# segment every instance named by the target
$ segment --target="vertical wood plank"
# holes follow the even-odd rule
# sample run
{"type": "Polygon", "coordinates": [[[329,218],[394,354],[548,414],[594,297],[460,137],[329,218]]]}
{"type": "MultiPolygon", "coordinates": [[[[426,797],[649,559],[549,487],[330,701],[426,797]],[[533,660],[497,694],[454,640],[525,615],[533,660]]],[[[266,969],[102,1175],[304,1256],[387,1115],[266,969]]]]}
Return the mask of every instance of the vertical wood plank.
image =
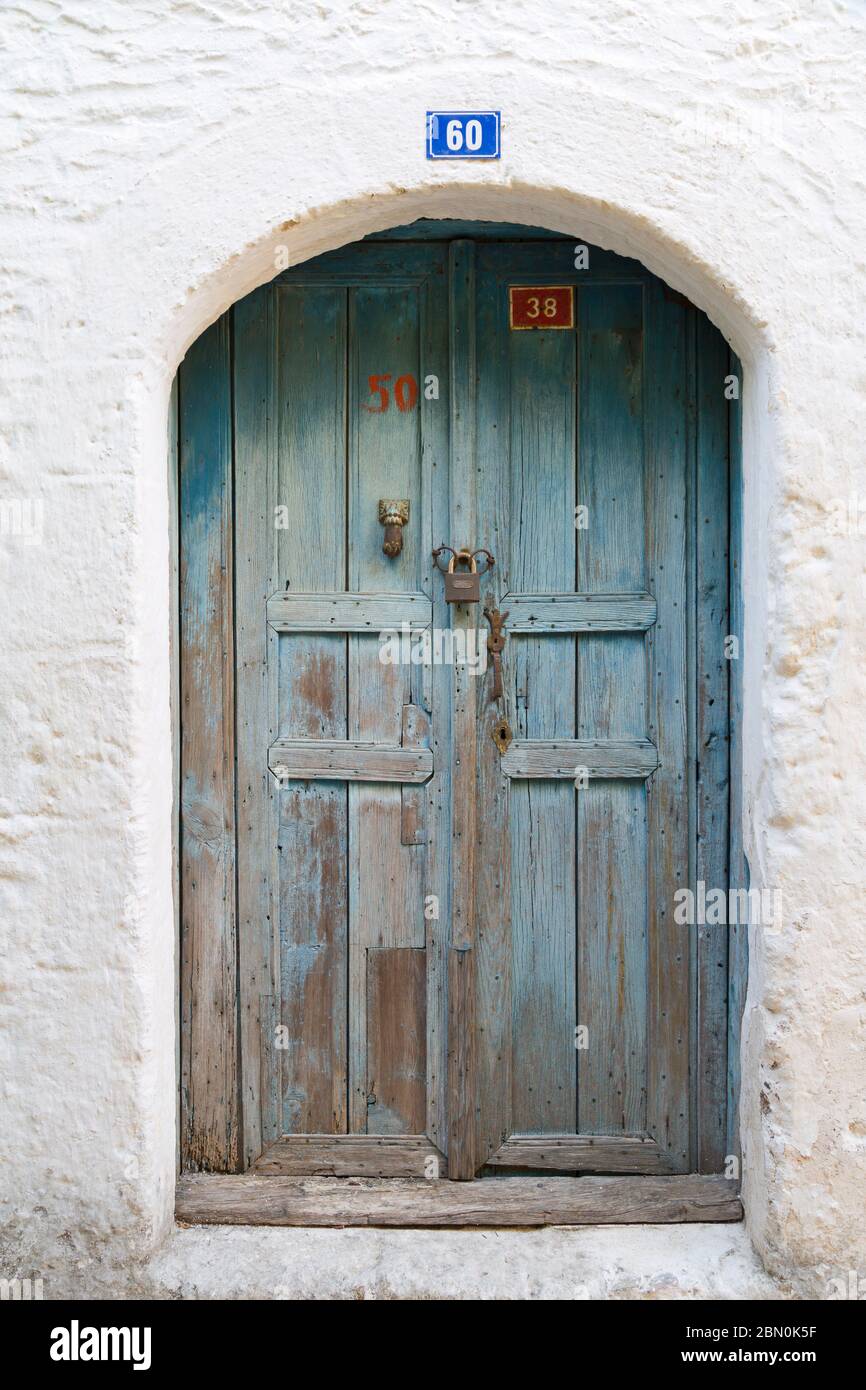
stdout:
{"type": "MultiPolygon", "coordinates": [[[[737,657],[729,663],[730,699],[730,782],[729,843],[730,887],[736,890],[749,888],[748,863],[743,851],[743,795],[742,750],[744,629],[742,578],[743,532],[742,400],[744,385],[742,364],[731,352],[728,371],[738,377],[740,398],[729,403],[730,509],[730,589],[729,593],[730,634],[736,637],[739,645],[737,657]]],[[[747,923],[729,926],[728,989],[728,1076],[726,1153],[739,1158],[741,1154],[739,1117],[740,1097],[740,1053],[742,1038],[742,1019],[747,987],[749,942],[747,923]]]]}
{"type": "MultiPolygon", "coordinates": [[[[484,1164],[514,1131],[512,1044],[512,874],[510,826],[510,781],[503,773],[499,751],[490,734],[495,721],[504,713],[514,730],[518,725],[518,709],[525,705],[525,694],[516,677],[516,644],[507,638],[503,667],[503,699],[497,706],[489,701],[492,675],[476,681],[478,787],[478,804],[484,811],[477,821],[476,885],[477,1021],[476,1032],[477,1162],[484,1164]]],[[[478,359],[477,441],[478,454],[477,543],[495,555],[496,567],[482,582],[483,606],[507,608],[500,598],[511,589],[511,510],[504,496],[503,479],[510,479],[509,364],[506,292],[499,278],[502,254],[497,246],[478,248],[477,334],[485,349],[478,359]]]]}
{"type": "MultiPolygon", "coordinates": [[[[579,1131],[608,1134],[642,1131],[646,1122],[646,864],[647,860],[646,793],[642,783],[596,783],[578,791],[579,937],[578,1016],[588,1030],[588,1048],[578,1052],[579,1131]]],[[[588,528],[578,532],[579,588],[597,592],[646,588],[645,466],[643,404],[643,305],[640,285],[584,287],[579,300],[580,382],[579,502],[588,508],[588,528]]],[[[646,737],[645,648],[642,634],[587,634],[579,637],[578,738],[646,737]]]]}
{"type": "MultiPolygon", "coordinates": [[[[427,1135],[442,1152],[447,1152],[448,1021],[447,1017],[450,893],[451,782],[453,749],[451,727],[451,672],[445,665],[412,670],[412,700],[430,714],[434,770],[432,778],[420,791],[427,796],[422,876],[427,956],[427,1135]]],[[[421,446],[420,587],[431,596],[434,627],[445,630],[450,620],[442,578],[435,570],[431,550],[449,540],[449,457],[450,411],[448,283],[447,249],[439,247],[429,255],[429,270],[421,296],[422,368],[425,382],[429,373],[439,385],[436,393],[421,392],[419,403],[421,446]]]]}
{"type": "Polygon", "coordinates": [[[238,822],[238,886],[241,1092],[244,1163],[249,1166],[278,1131],[278,1079],[274,1048],[277,1022],[274,969],[275,937],[278,925],[275,893],[275,794],[264,751],[275,725],[274,697],[276,644],[269,637],[263,614],[267,599],[277,588],[274,521],[276,487],[274,370],[275,340],[273,288],[268,285],[242,300],[233,308],[235,437],[236,668],[237,692],[236,746],[238,822]]]}
{"type": "Polygon", "coordinates": [[[372,1134],[423,1134],[426,1121],[426,949],[404,947],[388,949],[369,949],[367,953],[368,1115],[368,1132],[372,1134]]]}
{"type": "MultiPolygon", "coordinates": [[[[179,401],[178,378],[176,374],[171,386],[168,410],[167,457],[170,542],[170,705],[172,752],[172,899],[173,903],[175,980],[180,981],[181,927],[180,898],[181,857],[180,852],[181,815],[180,806],[181,765],[180,608],[180,545],[179,522],[180,516],[179,401]]],[[[180,988],[175,991],[176,1075],[181,1077],[181,1047],[180,988]]],[[[181,1166],[182,1117],[181,1110],[181,1090],[178,1086],[176,1098],[176,1157],[178,1170],[181,1166]]]]}
{"type": "MultiPolygon", "coordinates": [[[[697,415],[696,489],[696,742],[697,746],[696,879],[710,889],[728,889],[729,796],[729,744],[728,665],[724,645],[729,629],[728,424],[724,385],[728,361],[727,345],[705,315],[696,312],[696,393],[697,415]]],[[[697,1169],[701,1172],[722,1172],[727,1151],[726,1112],[727,1070],[727,927],[702,924],[694,927],[697,955],[696,1077],[697,1169]]]]}
{"type": "MultiPolygon", "coordinates": [[[[477,731],[474,679],[467,670],[452,666],[452,765],[451,902],[450,923],[448,1085],[448,1157],[450,1177],[469,1180],[476,1170],[475,1133],[475,882],[477,731]]],[[[476,450],[475,391],[476,379],[475,244],[458,239],[450,244],[449,286],[450,306],[451,499],[451,546],[472,546],[477,524],[475,462],[476,450]]],[[[478,619],[474,605],[451,605],[454,629],[474,629],[478,619]]]]}
{"type": "Polygon", "coordinates": [[[185,1168],[234,1172],[240,1161],[240,1129],[238,1112],[235,873],[234,705],[231,402],[229,320],[225,315],[194,343],[181,367],[180,404],[180,675],[183,700],[181,735],[181,1035],[182,1161],[185,1168]]]}
{"type": "Polygon", "coordinates": [[[689,1102],[691,929],[674,923],[674,892],[688,885],[690,855],[687,768],[689,737],[687,723],[689,671],[686,638],[687,575],[686,570],[687,520],[686,353],[686,307],[665,294],[660,281],[646,287],[646,401],[648,588],[658,602],[658,621],[648,632],[649,732],[659,751],[660,767],[647,784],[649,841],[648,1040],[648,1130],[669,1156],[675,1171],[687,1171],[690,1163],[689,1102]]]}
{"type": "MultiPolygon", "coordinates": [[[[281,952],[281,1020],[287,1031],[287,1048],[282,1054],[282,1125],[285,1133],[345,1133],[347,1126],[347,909],[348,835],[346,784],[324,782],[290,783],[279,791],[279,909],[281,952]]],[[[346,575],[346,452],[345,448],[346,294],[344,288],[289,285],[278,288],[278,504],[285,507],[285,525],[277,530],[279,587],[310,591],[344,588],[346,575]]],[[[280,636],[278,735],[288,737],[347,738],[346,638],[335,633],[280,636]]]]}
{"type": "MultiPolygon", "coordinates": [[[[512,784],[510,792],[510,854],[512,865],[512,917],[513,1124],[519,1133],[570,1133],[576,1128],[575,978],[576,974],[575,853],[575,795],[571,782],[532,780],[512,784]]],[[[510,348],[509,431],[510,475],[500,470],[502,494],[510,497],[510,576],[519,592],[567,591],[575,586],[575,549],[576,353],[572,332],[506,332],[510,348]]],[[[534,740],[575,737],[576,645],[570,634],[512,637],[506,657],[524,697],[517,721],[517,736],[534,740]]]]}
{"type": "MultiPolygon", "coordinates": [[[[422,491],[417,410],[399,409],[395,382],[405,374],[420,375],[418,291],[386,284],[361,285],[349,290],[349,588],[358,591],[418,589],[420,557],[418,514],[422,491]],[[400,557],[384,555],[377,501],[385,497],[409,499],[410,523],[405,529],[400,557]],[[382,379],[388,405],[369,385],[373,375],[382,379]]],[[[350,851],[349,860],[349,1007],[350,1133],[371,1132],[382,1116],[369,1112],[368,953],[378,947],[422,946],[424,941],[420,850],[402,846],[402,800],[400,787],[369,783],[348,787],[350,851]]],[[[411,666],[382,664],[376,635],[349,636],[348,737],[393,744],[401,742],[404,706],[411,702],[411,666]]]]}

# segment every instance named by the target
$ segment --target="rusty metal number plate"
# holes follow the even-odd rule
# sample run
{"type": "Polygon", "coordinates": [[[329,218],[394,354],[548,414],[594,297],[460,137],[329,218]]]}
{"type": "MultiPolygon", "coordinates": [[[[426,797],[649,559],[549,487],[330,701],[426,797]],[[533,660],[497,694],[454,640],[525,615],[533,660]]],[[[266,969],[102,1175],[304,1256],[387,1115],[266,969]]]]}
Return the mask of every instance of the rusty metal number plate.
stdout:
{"type": "Polygon", "coordinates": [[[574,329],[574,291],[573,286],[509,286],[509,327],[514,330],[539,329],[574,329]]]}

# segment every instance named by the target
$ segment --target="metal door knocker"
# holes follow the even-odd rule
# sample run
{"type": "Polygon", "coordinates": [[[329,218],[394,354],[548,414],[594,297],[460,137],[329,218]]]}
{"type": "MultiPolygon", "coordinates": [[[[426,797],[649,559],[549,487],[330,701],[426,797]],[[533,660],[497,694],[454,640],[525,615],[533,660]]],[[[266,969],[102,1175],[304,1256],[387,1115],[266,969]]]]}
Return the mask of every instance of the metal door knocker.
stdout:
{"type": "Polygon", "coordinates": [[[403,527],[408,523],[410,510],[409,499],[398,500],[380,499],[378,505],[379,522],[384,526],[385,530],[382,550],[385,554],[392,558],[400,555],[403,547],[403,527]]]}

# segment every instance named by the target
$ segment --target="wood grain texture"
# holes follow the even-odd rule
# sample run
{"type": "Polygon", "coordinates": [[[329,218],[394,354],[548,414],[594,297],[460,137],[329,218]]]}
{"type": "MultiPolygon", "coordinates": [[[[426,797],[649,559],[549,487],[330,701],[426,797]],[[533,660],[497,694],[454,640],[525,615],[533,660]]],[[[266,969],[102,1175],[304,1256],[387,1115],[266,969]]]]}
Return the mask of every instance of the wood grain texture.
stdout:
{"type": "Polygon", "coordinates": [[[235,905],[234,718],[231,398],[229,322],[224,316],[193,344],[182,366],[180,382],[180,677],[182,696],[180,764],[181,797],[181,1065],[182,1163],[188,1169],[232,1170],[239,1165],[241,1149],[237,1061],[237,929],[235,905]]]}
{"type": "Polygon", "coordinates": [[[689,1072],[693,1021],[691,983],[691,929],[674,922],[674,892],[687,885],[691,858],[688,771],[689,735],[688,718],[690,673],[685,615],[689,601],[686,563],[688,469],[687,422],[682,402],[687,399],[686,327],[688,309],[666,297],[660,283],[647,289],[646,430],[649,505],[648,520],[648,586],[658,602],[659,619],[647,635],[649,678],[649,731],[659,750],[660,766],[648,787],[649,868],[648,1035],[647,1130],[669,1154],[678,1171],[689,1171],[691,1149],[689,1072]]]}
{"type": "MultiPolygon", "coordinates": [[[[476,682],[477,762],[477,800],[484,813],[476,820],[476,1093],[476,1162],[482,1166],[513,1130],[512,1103],[513,1078],[512,1055],[512,864],[509,826],[511,812],[510,781],[503,773],[499,751],[490,734],[496,720],[504,714],[517,727],[514,667],[507,645],[503,663],[503,699],[496,705],[490,702],[489,676],[476,682]]],[[[477,543],[497,555],[497,567],[482,580],[483,606],[508,610],[500,595],[509,588],[511,507],[503,504],[502,477],[510,472],[506,426],[508,415],[508,336],[503,326],[506,314],[505,301],[489,271],[482,268],[477,284],[477,334],[485,349],[478,360],[476,508],[477,543]]]]}
{"type": "Polygon", "coordinates": [[[285,593],[269,596],[267,603],[267,620],[277,632],[314,632],[318,631],[365,632],[401,631],[404,623],[414,631],[430,626],[432,618],[432,603],[424,593],[285,593]]]}
{"type": "MultiPolygon", "coordinates": [[[[401,787],[404,818],[408,801],[424,801],[417,844],[406,849],[417,862],[417,888],[423,894],[424,912],[423,937],[427,953],[427,1134],[442,1152],[447,1148],[447,984],[450,925],[450,857],[452,749],[451,716],[451,672],[446,665],[429,667],[413,666],[410,678],[412,707],[420,713],[413,717],[413,737],[423,738],[419,722],[422,709],[430,719],[429,743],[434,752],[434,772],[423,788],[401,787]]],[[[419,403],[419,418],[422,496],[415,514],[420,528],[420,588],[431,594],[434,626],[444,631],[450,623],[450,607],[445,603],[443,581],[433,570],[432,548],[447,542],[450,534],[449,500],[450,472],[443,464],[450,450],[450,395],[447,248],[439,246],[430,260],[421,298],[421,355],[425,371],[439,378],[439,399],[422,393],[419,403]]]]}
{"type": "MultiPolygon", "coordinates": [[[[566,1132],[576,1127],[575,979],[576,931],[575,795],[571,786],[548,777],[543,780],[513,780],[509,792],[510,821],[512,956],[512,1123],[520,1132],[566,1132]]],[[[500,466],[501,507],[509,506],[509,588],[518,593],[543,594],[575,588],[575,462],[576,444],[575,339],[572,333],[519,333],[503,327],[507,340],[508,380],[505,417],[499,430],[508,447],[507,472],[500,466]]],[[[572,740],[575,736],[576,674],[574,636],[567,634],[530,632],[510,641],[504,656],[523,702],[516,706],[515,743],[572,740]]],[[[494,292],[502,295],[508,264],[517,255],[522,267],[526,251],[502,246],[499,257],[500,276],[494,292]]],[[[512,765],[520,771],[518,752],[512,765]]]]}
{"type": "Polygon", "coordinates": [[[245,1176],[189,1175],[178,1182],[176,1212],[179,1222],[191,1224],[270,1225],[284,1226],[483,1227],[731,1221],[742,1220],[742,1206],[735,1184],[714,1176],[513,1177],[460,1183],[362,1179],[350,1186],[340,1179],[317,1178],[301,1179],[245,1176]]]}
{"type": "MultiPolygon", "coordinates": [[[[729,525],[730,573],[729,586],[730,632],[738,641],[738,655],[730,664],[729,684],[730,778],[729,813],[729,886],[736,890],[749,888],[749,867],[743,849],[743,740],[744,597],[742,587],[744,482],[742,467],[742,419],[743,367],[731,352],[728,372],[736,374],[740,385],[740,399],[729,403],[730,515],[729,525]]],[[[746,1000],[749,949],[748,924],[731,924],[729,928],[728,951],[728,1005],[727,1154],[739,1157],[741,1153],[739,1118],[740,1098],[740,1056],[743,1012],[746,1000]]]]}
{"type": "MultiPolygon", "coordinates": [[[[636,1132],[645,1129],[647,1045],[646,990],[646,793],[644,783],[620,779],[595,783],[577,793],[579,874],[578,1023],[587,1029],[588,1047],[578,1051],[578,1129],[586,1133],[636,1132]]],[[[579,503],[588,507],[589,529],[578,531],[577,584],[581,591],[646,591],[646,463],[644,449],[644,334],[642,290],[636,285],[585,288],[579,299],[579,503]]],[[[647,735],[645,636],[635,633],[588,634],[578,639],[578,735],[580,739],[644,741],[647,735]]],[[[651,739],[641,754],[640,766],[657,765],[658,755],[651,739]]]]}
{"type": "MultiPolygon", "coordinates": [[[[476,979],[475,868],[476,864],[477,754],[476,682],[465,668],[451,667],[451,732],[452,740],[450,947],[448,958],[448,1157],[450,1177],[468,1181],[476,1170],[475,1131],[476,1075],[475,1071],[476,979]]],[[[477,503],[475,475],[476,447],[475,383],[476,379],[475,252],[471,242],[453,241],[449,261],[450,326],[451,490],[450,530],[458,546],[467,545],[476,533],[477,503]]],[[[454,629],[474,628],[478,616],[471,605],[451,605],[454,629]]]]}
{"type": "Polygon", "coordinates": [[[611,632],[644,631],[656,621],[657,612],[655,599],[647,593],[598,594],[568,593],[507,593],[500,605],[509,612],[507,630],[509,634],[524,632],[611,632]]]}
{"type": "Polygon", "coordinates": [[[367,1134],[415,1134],[423,1132],[426,1121],[426,954],[424,947],[368,949],[367,956],[367,1134]]]}
{"type": "Polygon", "coordinates": [[[268,1146],[252,1167],[257,1174],[281,1177],[311,1176],[425,1177],[429,1171],[442,1178],[447,1176],[446,1158],[425,1135],[384,1134],[356,1135],[343,1134],[334,1136],[310,1135],[284,1135],[268,1146]]]}
{"type": "MultiPolygon", "coordinates": [[[[428,843],[427,819],[426,814],[428,792],[420,787],[406,784],[401,788],[401,845],[414,846],[428,843]]],[[[401,744],[404,748],[429,749],[431,738],[431,720],[425,709],[417,704],[407,704],[403,706],[401,744]]]]}
{"type": "Polygon", "coordinates": [[[659,760],[655,746],[647,739],[615,740],[516,740],[502,756],[502,772],[509,777],[528,779],[565,779],[574,782],[578,768],[585,769],[590,778],[617,779],[645,779],[657,769],[659,760]]]}
{"type": "MultiPolygon", "coordinates": [[[[401,747],[404,706],[412,701],[411,664],[383,665],[376,636],[362,633],[348,637],[349,665],[348,695],[349,739],[400,748],[380,770],[396,772],[391,785],[370,776],[349,777],[349,1131],[366,1133],[374,1123],[370,1116],[370,958],[374,948],[424,948],[422,864],[418,853],[402,845],[402,794],[399,782],[425,782],[432,774],[433,758],[430,748],[401,747]]],[[[407,372],[420,379],[421,288],[399,286],[390,276],[349,289],[348,400],[348,589],[361,593],[405,589],[408,594],[419,594],[427,565],[421,531],[422,459],[418,412],[398,410],[394,394],[396,380],[407,372]],[[399,558],[384,555],[377,505],[380,498],[408,498],[412,509],[399,558]],[[388,375],[389,409],[380,412],[381,396],[370,388],[370,377],[388,375]]],[[[374,754],[366,765],[369,772],[377,771],[374,754]]],[[[423,1121],[413,1121],[413,1129],[423,1129],[423,1121]]],[[[390,1124],[383,1110],[382,1123],[387,1130],[390,1124]]]]}
{"type": "MultiPolygon", "coordinates": [[[[170,392],[167,436],[170,542],[170,613],[169,628],[170,658],[170,707],[172,738],[172,895],[174,919],[175,963],[176,977],[180,980],[181,933],[181,818],[180,795],[181,773],[181,692],[180,669],[181,653],[180,610],[180,518],[179,389],[179,377],[175,376],[170,392]]],[[[175,994],[175,1060],[177,1077],[181,1076],[181,1047],[180,989],[175,994]]],[[[178,1169],[183,1165],[181,1150],[183,1119],[181,1111],[181,1088],[178,1087],[176,1099],[176,1157],[178,1169]]]]}
{"type": "MultiPolygon", "coordinates": [[[[723,386],[728,367],[728,346],[704,316],[696,314],[696,435],[694,528],[695,602],[695,715],[696,771],[695,880],[704,882],[706,890],[727,888],[729,874],[729,752],[728,663],[724,643],[729,632],[728,415],[723,386]]],[[[723,1171],[727,1152],[727,1017],[728,933],[726,927],[701,924],[694,926],[696,953],[696,1073],[695,1082],[696,1170],[714,1174],[723,1171]]]]}
{"type": "MultiPolygon", "coordinates": [[[[347,983],[348,961],[347,887],[349,843],[346,785],[340,781],[294,781],[274,789],[279,811],[274,837],[277,866],[279,943],[279,1023],[286,1033],[279,1053],[280,1132],[344,1133],[347,1126],[347,983]]],[[[310,591],[316,584],[329,593],[346,587],[347,550],[345,427],[347,324],[346,292],[338,288],[271,287],[275,296],[276,484],[272,501],[285,507],[287,525],[277,529],[273,512],[265,520],[277,543],[277,581],[270,589],[310,591]],[[315,487],[309,486],[311,459],[315,465],[315,487]]],[[[271,696],[270,724],[278,738],[344,740],[348,733],[346,636],[334,633],[271,633],[268,650],[278,670],[271,696]]],[[[258,757],[267,764],[267,746],[260,740],[258,757]]],[[[267,616],[261,601],[255,616],[260,624],[267,616]]]]}
{"type": "Polygon", "coordinates": [[[273,774],[280,780],[325,780],[330,781],[422,783],[430,777],[434,766],[431,749],[394,746],[350,740],[279,740],[269,749],[268,764],[273,774]]]}
{"type": "Polygon", "coordinates": [[[655,1141],[647,1137],[617,1134],[612,1136],[562,1135],[512,1135],[487,1162],[489,1166],[507,1168],[549,1169],[564,1172],[584,1171],[618,1173],[671,1172],[669,1160],[655,1141]]]}
{"type": "Polygon", "coordinates": [[[268,739],[276,732],[277,642],[261,618],[265,602],[277,583],[276,537],[272,521],[278,490],[276,430],[274,293],[269,286],[253,293],[234,307],[232,314],[235,435],[235,492],[234,521],[236,572],[235,656],[237,696],[235,741],[238,822],[237,873],[241,1095],[244,1163],[249,1166],[267,1141],[279,1134],[279,1064],[274,1053],[279,1013],[279,987],[275,966],[278,958],[279,878],[277,862],[278,794],[262,758],[263,738],[268,739]]]}

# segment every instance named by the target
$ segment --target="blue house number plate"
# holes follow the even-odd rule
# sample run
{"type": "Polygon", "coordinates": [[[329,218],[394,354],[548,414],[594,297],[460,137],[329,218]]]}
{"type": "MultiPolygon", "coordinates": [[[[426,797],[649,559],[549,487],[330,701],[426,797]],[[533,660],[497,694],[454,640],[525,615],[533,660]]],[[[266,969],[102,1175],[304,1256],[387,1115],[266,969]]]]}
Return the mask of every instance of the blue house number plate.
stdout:
{"type": "Polygon", "coordinates": [[[447,111],[427,111],[427,159],[451,159],[455,158],[496,159],[500,158],[500,111],[467,112],[447,111]]]}

